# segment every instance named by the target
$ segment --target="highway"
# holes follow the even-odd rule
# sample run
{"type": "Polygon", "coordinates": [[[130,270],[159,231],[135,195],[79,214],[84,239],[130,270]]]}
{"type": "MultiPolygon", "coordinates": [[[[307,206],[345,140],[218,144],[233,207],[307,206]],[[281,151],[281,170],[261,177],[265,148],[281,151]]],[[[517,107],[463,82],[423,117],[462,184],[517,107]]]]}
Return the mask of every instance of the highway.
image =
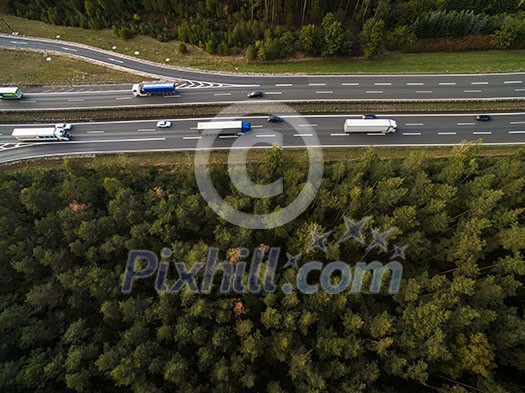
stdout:
{"type": "Polygon", "coordinates": [[[32,38],[0,34],[0,47],[43,51],[49,53],[57,53],[75,57],[120,69],[169,80],[177,80],[179,94],[163,97],[133,97],[130,90],[133,82],[139,82],[144,78],[139,76],[128,85],[83,88],[73,87],[68,91],[53,89],[26,89],[24,98],[19,101],[2,100],[0,110],[29,110],[95,108],[171,105],[230,103],[246,102],[248,93],[253,90],[264,90],[265,96],[261,99],[249,100],[260,102],[340,102],[449,101],[525,99],[525,73],[448,75],[356,75],[352,76],[336,75],[246,75],[208,72],[185,69],[150,62],[134,57],[63,41],[32,38]]]}
{"type": "MultiPolygon", "coordinates": [[[[465,140],[472,141],[482,139],[487,145],[525,145],[525,113],[504,114],[492,114],[493,120],[488,122],[476,122],[473,114],[411,115],[382,115],[381,118],[392,118],[398,122],[398,133],[388,135],[360,134],[347,135],[343,133],[343,123],[346,118],[355,118],[359,116],[340,115],[282,116],[286,122],[274,124],[267,122],[265,116],[246,117],[242,119],[252,122],[252,131],[241,137],[223,137],[214,141],[212,149],[230,149],[234,143],[236,148],[242,148],[257,142],[259,147],[267,147],[274,143],[281,144],[285,147],[317,146],[315,133],[322,147],[407,146],[450,146],[465,140]]],[[[163,129],[156,128],[156,120],[138,121],[123,121],[75,124],[71,132],[72,138],[70,142],[42,142],[20,143],[10,135],[14,127],[31,127],[27,125],[0,125],[0,162],[8,162],[24,159],[51,156],[107,153],[112,152],[133,152],[188,151],[195,150],[200,139],[196,127],[197,121],[219,120],[219,118],[192,118],[190,119],[171,119],[173,127],[163,129]]],[[[46,125],[31,125],[35,127],[46,125]]]]}

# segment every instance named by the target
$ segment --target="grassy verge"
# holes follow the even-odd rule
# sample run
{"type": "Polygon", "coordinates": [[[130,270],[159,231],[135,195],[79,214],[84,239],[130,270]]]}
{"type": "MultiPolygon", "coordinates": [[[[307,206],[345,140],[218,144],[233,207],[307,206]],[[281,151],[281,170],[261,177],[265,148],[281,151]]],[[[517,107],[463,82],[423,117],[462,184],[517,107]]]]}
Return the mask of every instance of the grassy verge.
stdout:
{"type": "Polygon", "coordinates": [[[0,49],[1,67],[0,84],[24,86],[31,85],[47,85],[51,84],[64,85],[126,83],[137,79],[136,75],[111,69],[75,59],[53,55],[46,55],[42,53],[14,50],[0,49]]]}
{"type": "MultiPolygon", "coordinates": [[[[80,156],[74,157],[89,167],[95,167],[101,165],[133,165],[162,167],[175,165],[180,166],[193,166],[194,158],[194,152],[153,152],[148,153],[104,154],[89,156],[80,156]]],[[[454,147],[443,147],[385,148],[375,147],[374,149],[382,159],[399,158],[406,158],[408,153],[417,152],[422,153],[427,157],[436,159],[450,157],[454,147]]],[[[2,170],[11,171],[23,170],[24,168],[37,166],[43,169],[62,169],[64,157],[51,157],[50,158],[30,160],[11,163],[1,165],[2,170]]],[[[323,153],[325,162],[338,161],[354,161],[359,159],[367,147],[361,148],[343,149],[337,148],[323,149],[323,153]]],[[[475,155],[482,157],[500,157],[515,154],[518,147],[514,146],[484,146],[480,145],[475,155]]],[[[301,161],[306,154],[304,149],[285,149],[285,159],[293,162],[301,161]]],[[[253,150],[248,156],[248,163],[262,162],[265,158],[265,150],[253,150]]],[[[227,164],[229,151],[216,151],[211,157],[211,162],[227,164]]]]}
{"type": "MultiPolygon", "coordinates": [[[[81,122],[119,120],[132,120],[168,118],[176,118],[206,116],[213,116],[224,110],[225,106],[218,105],[214,106],[197,106],[161,107],[126,109],[83,110],[41,111],[34,112],[30,111],[0,111],[0,123],[59,122],[57,121],[81,122]]],[[[525,112],[525,102],[519,101],[511,101],[507,102],[485,102],[433,103],[397,103],[393,104],[377,103],[318,103],[290,104],[289,106],[297,112],[304,114],[338,113],[359,114],[367,112],[379,113],[459,113],[504,112],[525,112]]],[[[260,104],[235,105],[234,110],[227,113],[234,115],[247,113],[260,114],[265,114],[273,112],[271,107],[260,104]]]]}
{"type": "MultiPolygon", "coordinates": [[[[195,47],[190,47],[189,54],[181,55],[177,53],[178,42],[161,43],[149,37],[137,36],[127,41],[120,40],[109,30],[95,31],[69,27],[49,25],[44,23],[15,17],[10,15],[1,14],[13,29],[23,35],[53,38],[59,37],[64,40],[82,43],[109,50],[116,46],[115,51],[123,54],[134,55],[135,50],[139,52],[138,58],[169,64],[213,70],[235,71],[239,72],[292,73],[452,73],[499,72],[525,71],[525,50],[505,51],[485,51],[446,53],[419,53],[415,54],[389,53],[377,60],[351,59],[299,59],[262,63],[258,62],[248,63],[241,57],[227,57],[213,56],[195,47]]],[[[0,32],[9,33],[8,28],[3,23],[0,27],[0,32]]]]}

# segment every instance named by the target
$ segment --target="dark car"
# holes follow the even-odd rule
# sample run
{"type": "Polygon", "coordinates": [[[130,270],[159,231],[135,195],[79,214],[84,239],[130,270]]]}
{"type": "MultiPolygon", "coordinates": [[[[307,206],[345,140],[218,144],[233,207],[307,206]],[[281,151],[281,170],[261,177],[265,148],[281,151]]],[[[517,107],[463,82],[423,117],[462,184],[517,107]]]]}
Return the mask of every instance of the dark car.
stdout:
{"type": "Polygon", "coordinates": [[[476,115],[476,120],[479,121],[489,121],[491,120],[491,116],[487,115],[478,115],[477,117],[476,115]]]}
{"type": "Polygon", "coordinates": [[[375,119],[378,117],[374,114],[365,114],[361,117],[364,119],[375,119]]]}
{"type": "Polygon", "coordinates": [[[249,98],[258,98],[263,97],[263,92],[261,91],[252,91],[246,96],[249,98]]]}
{"type": "Polygon", "coordinates": [[[281,117],[277,116],[271,116],[267,118],[267,121],[271,123],[278,123],[283,122],[283,119],[281,117]]]}

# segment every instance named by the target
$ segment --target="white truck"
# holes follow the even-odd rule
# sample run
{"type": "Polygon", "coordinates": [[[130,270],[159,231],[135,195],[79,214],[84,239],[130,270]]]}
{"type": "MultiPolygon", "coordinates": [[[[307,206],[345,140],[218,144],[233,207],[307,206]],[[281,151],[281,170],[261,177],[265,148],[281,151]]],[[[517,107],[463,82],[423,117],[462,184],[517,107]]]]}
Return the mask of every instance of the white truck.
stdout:
{"type": "Polygon", "coordinates": [[[236,121],[221,121],[203,122],[199,122],[197,125],[198,132],[202,135],[203,134],[211,134],[226,135],[230,134],[239,135],[245,134],[246,132],[250,131],[251,127],[250,122],[238,120],[236,121]]]}
{"type": "Polygon", "coordinates": [[[45,128],[17,128],[13,130],[12,136],[18,140],[23,141],[70,141],[70,134],[67,130],[63,128],[51,127],[45,128]]]}
{"type": "Polygon", "coordinates": [[[384,135],[391,133],[395,133],[397,129],[397,124],[395,120],[389,119],[347,119],[344,124],[344,133],[380,133],[384,135]]]}

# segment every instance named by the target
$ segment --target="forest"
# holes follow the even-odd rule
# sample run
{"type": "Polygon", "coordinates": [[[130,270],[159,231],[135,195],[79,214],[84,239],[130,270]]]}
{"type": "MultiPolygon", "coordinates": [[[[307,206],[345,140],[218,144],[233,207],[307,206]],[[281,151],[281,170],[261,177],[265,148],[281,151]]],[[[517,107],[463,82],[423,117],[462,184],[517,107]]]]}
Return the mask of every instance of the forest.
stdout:
{"type": "Polygon", "coordinates": [[[249,60],[268,60],[300,55],[329,57],[338,56],[365,56],[371,58],[378,56],[385,50],[419,51],[521,48],[525,43],[525,2],[518,0],[307,0],[236,0],[232,1],[210,0],[74,0],[0,0],[0,12],[54,24],[94,29],[111,28],[121,39],[128,39],[137,34],[149,35],[161,41],[180,40],[180,54],[186,53],[185,44],[195,45],[210,53],[219,55],[242,54],[249,60]]]}
{"type": "MultiPolygon", "coordinates": [[[[0,173],[0,392],[271,392],[468,393],[472,392],[517,393],[525,389],[525,277],[525,149],[504,157],[481,157],[477,146],[462,145],[453,149],[447,158],[430,158],[416,151],[403,158],[382,159],[374,149],[365,150],[357,161],[326,162],[322,186],[313,204],[297,219],[279,228],[252,231],[232,225],[219,218],[200,196],[191,164],[178,163],[162,166],[138,165],[125,160],[96,164],[67,159],[57,169],[5,167],[0,173]],[[239,248],[260,249],[279,247],[292,255],[303,254],[297,266],[309,261],[359,261],[385,258],[379,250],[368,250],[354,238],[342,243],[334,241],[345,232],[344,217],[357,221],[368,216],[363,232],[391,230],[387,245],[407,246],[403,258],[404,272],[399,294],[342,293],[335,295],[290,293],[200,294],[155,292],[154,278],[138,281],[129,295],[120,291],[129,249],[151,250],[159,256],[163,247],[173,250],[169,262],[183,261],[188,267],[206,259],[209,247],[218,247],[222,259],[234,262],[239,248]],[[326,252],[310,248],[312,231],[323,233],[333,230],[326,243],[326,252]]],[[[218,192],[243,211],[270,212],[286,205],[303,186],[307,176],[307,157],[293,160],[276,147],[261,161],[250,164],[249,175],[262,184],[282,175],[286,192],[276,198],[253,200],[230,188],[227,167],[219,162],[212,165],[212,176],[218,192]]],[[[277,271],[276,285],[292,280],[298,268],[285,265],[287,255],[282,255],[277,271]]]]}

